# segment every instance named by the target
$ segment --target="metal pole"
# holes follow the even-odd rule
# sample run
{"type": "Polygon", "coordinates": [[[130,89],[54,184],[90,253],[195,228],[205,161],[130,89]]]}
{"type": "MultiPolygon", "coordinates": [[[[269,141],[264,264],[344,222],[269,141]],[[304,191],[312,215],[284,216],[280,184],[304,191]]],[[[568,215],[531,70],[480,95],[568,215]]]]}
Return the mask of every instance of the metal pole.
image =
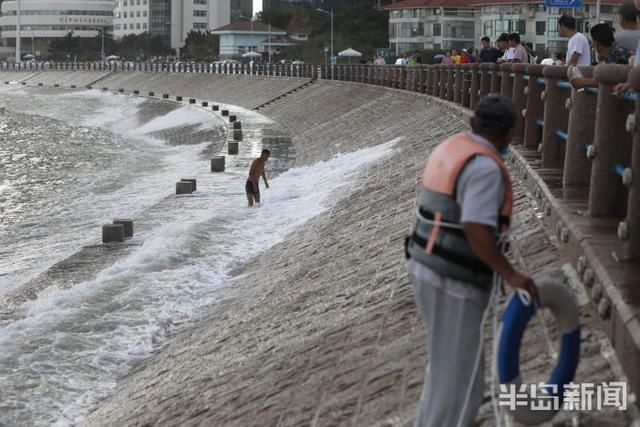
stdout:
{"type": "Polygon", "coordinates": [[[21,0],[17,0],[17,16],[16,39],[16,50],[15,61],[17,62],[21,62],[21,0]]]}
{"type": "Polygon", "coordinates": [[[600,16],[601,4],[601,0],[597,0],[596,3],[596,9],[597,7],[596,16],[596,24],[600,23],[600,16]]]}
{"type": "Polygon", "coordinates": [[[101,54],[101,60],[104,60],[105,56],[104,41],[104,28],[102,28],[101,33],[102,37],[101,54]]]}
{"type": "Polygon", "coordinates": [[[334,11],[332,7],[331,12],[331,59],[333,62],[334,50],[334,11]]]}
{"type": "MultiPolygon", "coordinates": [[[[271,48],[271,16],[269,17],[268,30],[268,62],[270,65],[272,60],[271,53],[272,55],[271,48]]],[[[271,15],[271,0],[269,0],[269,12],[271,15]]]]}

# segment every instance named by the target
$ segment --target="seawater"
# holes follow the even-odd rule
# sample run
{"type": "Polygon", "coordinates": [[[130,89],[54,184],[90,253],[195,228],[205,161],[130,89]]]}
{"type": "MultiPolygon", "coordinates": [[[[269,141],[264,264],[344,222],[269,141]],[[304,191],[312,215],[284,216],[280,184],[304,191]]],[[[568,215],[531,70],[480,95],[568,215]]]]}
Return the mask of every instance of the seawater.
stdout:
{"type": "MultiPolygon", "coordinates": [[[[248,165],[239,161],[223,174],[210,174],[204,153],[212,141],[174,144],[162,135],[175,135],[174,129],[187,130],[202,140],[202,131],[216,139],[223,124],[214,114],[192,106],[165,103],[93,91],[60,92],[9,86],[0,90],[0,105],[7,109],[0,122],[0,300],[29,286],[34,279],[73,254],[84,253],[90,260],[81,270],[87,277],[77,277],[77,271],[61,272],[57,282],[36,290],[38,294],[7,311],[11,314],[0,323],[0,425],[74,425],[82,422],[91,407],[114,390],[118,379],[158,348],[178,325],[197,320],[214,308],[232,269],[279,242],[311,218],[331,208],[344,195],[360,169],[389,155],[395,141],[357,152],[339,155],[329,161],[289,170],[271,179],[271,189],[262,188],[264,202],[259,208],[247,209],[244,189],[248,165]],[[99,246],[99,227],[117,217],[130,217],[142,223],[139,232],[114,261],[104,266],[101,252],[90,250],[99,246]],[[198,192],[192,196],[180,197],[173,195],[177,178],[198,177],[198,192]]],[[[257,140],[245,155],[256,155],[260,149],[257,140]]]]}

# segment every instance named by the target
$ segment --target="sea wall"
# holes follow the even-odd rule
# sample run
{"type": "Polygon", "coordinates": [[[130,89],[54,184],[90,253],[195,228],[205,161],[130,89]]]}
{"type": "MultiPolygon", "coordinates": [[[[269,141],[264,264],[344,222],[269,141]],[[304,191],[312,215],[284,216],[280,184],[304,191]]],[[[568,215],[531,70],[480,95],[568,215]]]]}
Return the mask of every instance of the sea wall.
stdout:
{"type": "MultiPolygon", "coordinates": [[[[338,193],[336,206],[312,220],[280,244],[236,269],[227,299],[203,312],[203,320],[176,335],[168,345],[121,381],[117,392],[88,417],[88,425],[162,424],[167,425],[411,425],[423,379],[427,358],[422,321],[415,310],[410,283],[403,267],[403,240],[413,221],[419,178],[430,150],[446,136],[467,128],[470,111],[424,94],[348,82],[274,79],[245,76],[191,76],[188,84],[182,84],[185,75],[159,74],[154,81],[133,75],[112,74],[101,81],[100,86],[162,92],[254,108],[273,100],[259,111],[289,131],[296,152],[296,167],[330,159],[335,154],[395,141],[392,155],[364,169],[357,179],[338,193]],[[234,96],[228,85],[238,89],[237,100],[234,96]]],[[[575,382],[599,382],[624,379],[580,283],[575,279],[576,273],[562,256],[560,243],[546,231],[541,211],[521,174],[514,174],[516,187],[515,242],[520,251],[513,261],[530,274],[547,275],[566,281],[579,297],[583,330],[582,357],[575,382]]],[[[555,330],[551,318],[535,319],[524,341],[520,369],[528,382],[545,381],[553,363],[541,320],[554,338],[555,330]]],[[[554,421],[570,423],[573,417],[582,425],[626,425],[635,412],[609,411],[561,412],[554,421]]],[[[495,425],[488,400],[482,407],[479,421],[484,425],[495,425]]],[[[492,333],[489,329],[486,348],[490,353],[492,333]]],[[[239,114],[239,121],[251,120],[239,114]]]]}

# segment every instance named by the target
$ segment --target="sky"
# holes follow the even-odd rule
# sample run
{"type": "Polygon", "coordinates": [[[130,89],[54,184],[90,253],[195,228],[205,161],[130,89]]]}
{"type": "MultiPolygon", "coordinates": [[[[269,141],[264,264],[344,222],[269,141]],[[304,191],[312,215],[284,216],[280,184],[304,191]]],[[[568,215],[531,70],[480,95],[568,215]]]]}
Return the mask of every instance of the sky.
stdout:
{"type": "Polygon", "coordinates": [[[253,11],[254,15],[260,12],[262,8],[262,0],[253,0],[253,11]]]}

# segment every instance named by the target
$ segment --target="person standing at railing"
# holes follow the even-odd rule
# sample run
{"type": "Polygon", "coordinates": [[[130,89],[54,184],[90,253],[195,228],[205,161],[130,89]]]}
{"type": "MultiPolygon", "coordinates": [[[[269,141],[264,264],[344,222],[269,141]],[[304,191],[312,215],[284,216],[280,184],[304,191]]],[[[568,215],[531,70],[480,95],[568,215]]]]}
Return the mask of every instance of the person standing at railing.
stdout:
{"type": "Polygon", "coordinates": [[[639,11],[636,7],[633,2],[627,1],[620,5],[618,12],[619,24],[622,30],[615,33],[615,40],[618,46],[620,46],[632,52],[636,49],[640,40],[640,30],[638,26],[637,18],[639,11]]]}
{"type": "Polygon", "coordinates": [[[442,62],[441,63],[445,65],[453,65],[455,64],[455,60],[452,56],[452,52],[450,51],[446,51],[445,56],[442,60],[442,62]]]}
{"type": "Polygon", "coordinates": [[[508,230],[513,203],[513,192],[509,173],[502,159],[513,135],[517,117],[516,109],[511,99],[498,94],[489,94],[481,99],[471,120],[472,131],[453,135],[435,148],[427,161],[420,190],[421,198],[413,233],[407,239],[406,254],[408,258],[405,266],[411,278],[416,302],[427,328],[427,348],[429,356],[415,427],[451,427],[472,425],[484,396],[484,363],[481,333],[486,310],[498,275],[505,279],[510,286],[528,291],[531,297],[535,296],[535,286],[531,278],[517,271],[501,252],[500,247],[508,230]]]}
{"type": "Polygon", "coordinates": [[[562,36],[569,38],[566,60],[567,65],[574,66],[591,66],[591,56],[589,44],[587,38],[581,33],[576,30],[576,20],[574,17],[566,15],[562,15],[558,21],[559,29],[562,36]]]}
{"type": "MultiPolygon", "coordinates": [[[[625,65],[629,63],[629,58],[632,56],[630,51],[618,45],[615,40],[613,29],[609,24],[603,23],[591,27],[590,34],[593,41],[594,48],[597,54],[598,63],[615,64],[625,65]]],[[[594,79],[580,76],[571,79],[571,83],[576,89],[590,86],[597,87],[599,83],[594,79]]]]}
{"type": "Polygon", "coordinates": [[[502,33],[497,40],[497,45],[500,52],[500,56],[496,62],[500,63],[509,61],[512,57],[513,52],[509,45],[509,33],[502,33]]]}
{"type": "Polygon", "coordinates": [[[461,56],[458,54],[456,49],[452,49],[451,53],[451,57],[454,59],[455,63],[456,64],[460,64],[460,62],[461,56]]]}
{"type": "Polygon", "coordinates": [[[490,38],[484,35],[481,40],[482,47],[479,53],[479,62],[486,63],[495,63],[500,56],[500,51],[491,45],[490,38]]]}
{"type": "Polygon", "coordinates": [[[507,62],[518,63],[528,63],[529,61],[527,52],[525,48],[521,45],[520,40],[520,35],[514,32],[509,35],[509,45],[512,50],[511,58],[507,60],[507,62]]]}

